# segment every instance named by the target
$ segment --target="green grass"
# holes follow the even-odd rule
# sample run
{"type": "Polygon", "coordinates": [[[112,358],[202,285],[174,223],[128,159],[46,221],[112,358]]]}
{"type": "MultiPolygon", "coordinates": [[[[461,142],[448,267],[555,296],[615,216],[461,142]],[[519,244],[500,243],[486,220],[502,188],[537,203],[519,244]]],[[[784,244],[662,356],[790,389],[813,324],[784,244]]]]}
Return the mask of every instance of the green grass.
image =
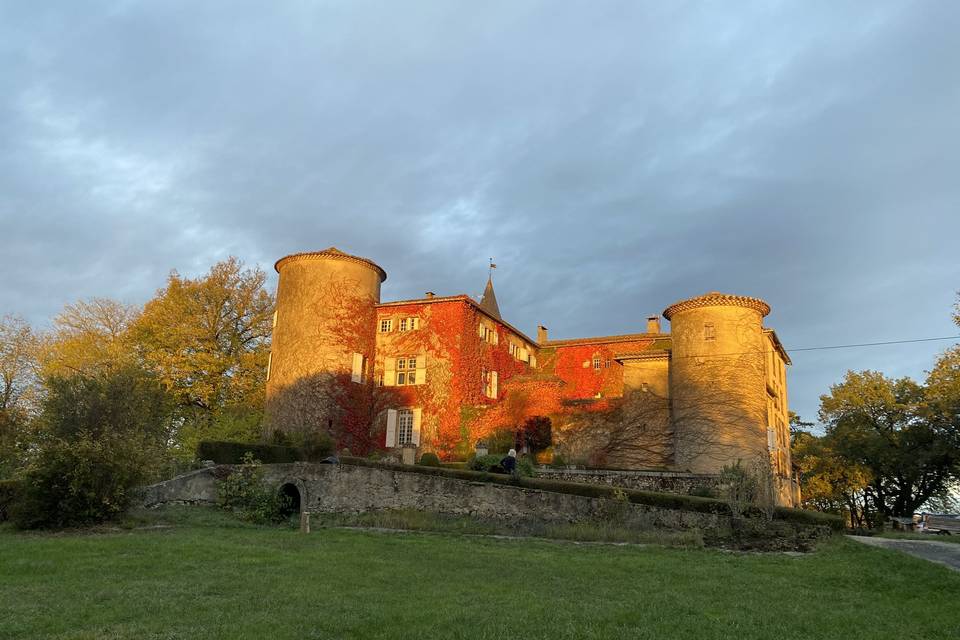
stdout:
{"type": "Polygon", "coordinates": [[[497,539],[430,533],[389,533],[325,528],[304,536],[291,528],[271,528],[242,524],[212,509],[180,508],[127,524],[148,527],[53,534],[20,534],[0,528],[0,638],[124,639],[289,638],[553,638],[823,639],[834,638],[960,637],[960,574],[908,556],[839,539],[810,555],[742,554],[706,549],[582,545],[560,542],[497,539]]]}

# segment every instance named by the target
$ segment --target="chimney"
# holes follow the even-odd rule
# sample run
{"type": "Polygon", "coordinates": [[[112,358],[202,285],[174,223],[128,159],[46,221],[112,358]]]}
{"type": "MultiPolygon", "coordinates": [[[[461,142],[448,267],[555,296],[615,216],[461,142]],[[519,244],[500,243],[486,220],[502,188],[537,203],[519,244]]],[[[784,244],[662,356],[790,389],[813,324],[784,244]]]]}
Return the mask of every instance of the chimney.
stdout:
{"type": "Polygon", "coordinates": [[[659,334],[661,331],[660,321],[659,316],[651,316],[647,318],[647,328],[646,332],[649,334],[659,334]]]}
{"type": "Polygon", "coordinates": [[[537,342],[542,344],[548,340],[548,329],[542,325],[538,325],[537,330],[537,342]]]}
{"type": "Polygon", "coordinates": [[[431,291],[427,291],[426,293],[425,291],[425,297],[429,299],[434,297],[435,295],[435,293],[431,291]]]}

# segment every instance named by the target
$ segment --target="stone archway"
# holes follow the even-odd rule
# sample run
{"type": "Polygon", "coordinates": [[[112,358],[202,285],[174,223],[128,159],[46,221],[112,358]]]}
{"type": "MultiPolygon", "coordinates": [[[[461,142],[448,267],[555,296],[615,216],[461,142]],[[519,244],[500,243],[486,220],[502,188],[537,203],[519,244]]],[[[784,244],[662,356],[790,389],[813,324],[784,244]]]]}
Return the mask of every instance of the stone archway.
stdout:
{"type": "Polygon", "coordinates": [[[301,513],[302,507],[302,499],[300,489],[294,484],[289,482],[282,485],[279,490],[279,495],[288,500],[283,510],[283,515],[287,517],[301,513]]]}

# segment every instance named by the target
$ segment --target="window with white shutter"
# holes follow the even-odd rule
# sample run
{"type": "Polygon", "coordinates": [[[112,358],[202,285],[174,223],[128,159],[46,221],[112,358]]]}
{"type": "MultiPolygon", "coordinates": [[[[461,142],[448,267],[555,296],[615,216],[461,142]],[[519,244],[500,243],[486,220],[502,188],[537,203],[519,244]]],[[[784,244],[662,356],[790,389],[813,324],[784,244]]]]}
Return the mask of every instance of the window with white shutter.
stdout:
{"type": "Polygon", "coordinates": [[[364,358],[362,354],[354,353],[352,362],[351,379],[353,383],[363,383],[363,370],[364,358]]]}
{"type": "Polygon", "coordinates": [[[389,409],[387,412],[387,426],[385,442],[385,447],[393,447],[397,446],[397,433],[398,411],[394,409],[389,409]]]}
{"type": "Polygon", "coordinates": [[[422,416],[422,411],[419,407],[412,409],[412,427],[411,442],[416,445],[420,446],[420,440],[422,416]]]}
{"type": "Polygon", "coordinates": [[[395,386],[396,382],[396,372],[397,358],[385,358],[385,365],[383,386],[395,386]]]}

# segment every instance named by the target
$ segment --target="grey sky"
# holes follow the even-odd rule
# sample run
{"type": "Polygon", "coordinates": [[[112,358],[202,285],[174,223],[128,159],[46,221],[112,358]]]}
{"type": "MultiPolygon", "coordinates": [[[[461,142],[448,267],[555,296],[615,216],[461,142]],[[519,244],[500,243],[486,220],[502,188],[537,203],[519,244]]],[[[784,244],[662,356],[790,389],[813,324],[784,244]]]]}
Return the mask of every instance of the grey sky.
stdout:
{"type": "MultiPolygon", "coordinates": [[[[495,256],[497,294],[506,318],[530,334],[541,321],[555,338],[642,331],[645,317],[679,299],[712,290],[761,296],[774,307],[769,321],[788,348],[957,334],[949,313],[960,284],[960,171],[960,2],[755,3],[599,2],[368,3],[355,1],[312,3],[169,2],[57,3],[0,2],[0,256],[0,313],[18,313],[41,327],[68,301],[100,295],[142,304],[173,268],[193,276],[230,253],[266,269],[282,254],[331,246],[373,258],[388,271],[384,299],[483,291],[487,257],[495,256]]],[[[820,395],[850,367],[921,377],[946,342],[795,354],[790,379],[792,408],[813,419],[820,395]]]]}

